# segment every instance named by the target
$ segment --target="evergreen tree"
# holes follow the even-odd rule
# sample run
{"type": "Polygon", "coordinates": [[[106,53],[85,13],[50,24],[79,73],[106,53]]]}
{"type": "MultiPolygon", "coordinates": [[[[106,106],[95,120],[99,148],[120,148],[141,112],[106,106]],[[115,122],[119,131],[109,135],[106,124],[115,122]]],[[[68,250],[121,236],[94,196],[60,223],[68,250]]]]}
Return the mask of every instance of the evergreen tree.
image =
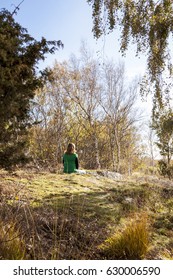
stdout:
{"type": "Polygon", "coordinates": [[[45,77],[48,77],[49,71],[46,70],[38,72],[37,64],[40,60],[44,60],[46,53],[53,53],[62,45],[61,41],[47,41],[44,37],[39,41],[36,40],[28,34],[27,30],[14,20],[13,14],[4,9],[0,11],[0,90],[0,166],[6,168],[10,168],[18,163],[24,162],[26,159],[27,135],[27,131],[30,125],[30,105],[36,90],[43,85],[45,77]]]}

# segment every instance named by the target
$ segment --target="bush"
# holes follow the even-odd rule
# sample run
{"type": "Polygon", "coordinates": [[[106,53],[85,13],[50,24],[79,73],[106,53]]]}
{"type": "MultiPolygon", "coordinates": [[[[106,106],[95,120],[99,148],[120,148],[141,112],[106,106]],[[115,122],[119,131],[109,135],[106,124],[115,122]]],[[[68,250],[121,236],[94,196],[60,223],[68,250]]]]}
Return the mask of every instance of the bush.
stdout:
{"type": "Polygon", "coordinates": [[[149,235],[147,223],[147,220],[145,216],[139,218],[141,219],[136,218],[132,220],[128,223],[123,231],[119,233],[116,233],[105,241],[104,243],[99,246],[102,252],[107,259],[128,260],[132,260],[143,259],[145,256],[147,252],[149,244],[149,235]]]}
{"type": "Polygon", "coordinates": [[[161,160],[158,162],[158,167],[160,175],[166,177],[166,175],[169,179],[173,178],[173,166],[167,164],[165,161],[161,160]]]}
{"type": "Polygon", "coordinates": [[[169,166],[168,169],[168,175],[169,179],[172,179],[173,177],[173,166],[169,166]]]}

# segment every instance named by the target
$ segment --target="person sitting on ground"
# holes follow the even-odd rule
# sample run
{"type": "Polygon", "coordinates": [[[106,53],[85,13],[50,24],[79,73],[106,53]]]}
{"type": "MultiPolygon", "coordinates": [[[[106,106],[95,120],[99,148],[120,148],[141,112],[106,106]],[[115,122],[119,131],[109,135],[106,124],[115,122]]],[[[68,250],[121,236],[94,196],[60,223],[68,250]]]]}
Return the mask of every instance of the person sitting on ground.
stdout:
{"type": "Polygon", "coordinates": [[[78,155],[76,154],[75,145],[76,144],[70,143],[69,143],[67,147],[67,149],[63,156],[63,163],[64,169],[64,173],[72,173],[77,172],[79,166],[78,159],[78,155]]]}

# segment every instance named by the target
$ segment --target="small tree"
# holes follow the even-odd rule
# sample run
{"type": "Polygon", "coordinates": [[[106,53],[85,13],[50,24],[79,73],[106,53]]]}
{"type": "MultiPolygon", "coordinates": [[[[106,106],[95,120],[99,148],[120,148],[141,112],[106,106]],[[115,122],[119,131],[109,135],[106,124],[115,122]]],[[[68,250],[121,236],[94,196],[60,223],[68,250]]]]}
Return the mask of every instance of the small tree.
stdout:
{"type": "Polygon", "coordinates": [[[13,18],[14,13],[12,14],[5,9],[0,12],[0,94],[0,167],[8,168],[20,162],[24,162],[26,159],[26,153],[25,149],[27,146],[27,130],[30,125],[30,103],[34,96],[36,90],[43,85],[44,80],[49,74],[48,69],[38,73],[37,68],[37,63],[41,60],[45,60],[45,53],[53,53],[62,45],[61,41],[48,41],[43,37],[41,41],[37,41],[28,34],[27,30],[19,25],[13,18]]]}
{"type": "Polygon", "coordinates": [[[157,120],[154,121],[153,128],[155,129],[156,133],[158,139],[156,143],[160,151],[160,154],[165,158],[168,165],[170,164],[171,158],[173,154],[173,113],[170,111],[159,115],[158,116],[157,120]]]}

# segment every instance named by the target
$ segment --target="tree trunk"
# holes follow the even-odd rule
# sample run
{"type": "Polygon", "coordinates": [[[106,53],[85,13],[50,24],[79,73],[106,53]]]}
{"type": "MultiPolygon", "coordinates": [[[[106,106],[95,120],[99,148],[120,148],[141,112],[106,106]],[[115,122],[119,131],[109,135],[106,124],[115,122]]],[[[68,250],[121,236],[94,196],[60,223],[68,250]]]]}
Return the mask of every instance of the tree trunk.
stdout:
{"type": "Polygon", "coordinates": [[[115,140],[114,142],[112,138],[110,134],[110,147],[111,153],[112,165],[113,171],[116,171],[116,166],[115,151],[115,140]]]}
{"type": "Polygon", "coordinates": [[[117,133],[118,132],[114,131],[114,135],[116,144],[117,155],[116,170],[118,173],[120,169],[120,165],[121,153],[121,148],[117,133]]]}
{"type": "Polygon", "coordinates": [[[100,162],[99,151],[98,144],[98,140],[96,135],[94,135],[94,140],[95,154],[95,167],[96,169],[100,169],[101,167],[100,162]]]}

